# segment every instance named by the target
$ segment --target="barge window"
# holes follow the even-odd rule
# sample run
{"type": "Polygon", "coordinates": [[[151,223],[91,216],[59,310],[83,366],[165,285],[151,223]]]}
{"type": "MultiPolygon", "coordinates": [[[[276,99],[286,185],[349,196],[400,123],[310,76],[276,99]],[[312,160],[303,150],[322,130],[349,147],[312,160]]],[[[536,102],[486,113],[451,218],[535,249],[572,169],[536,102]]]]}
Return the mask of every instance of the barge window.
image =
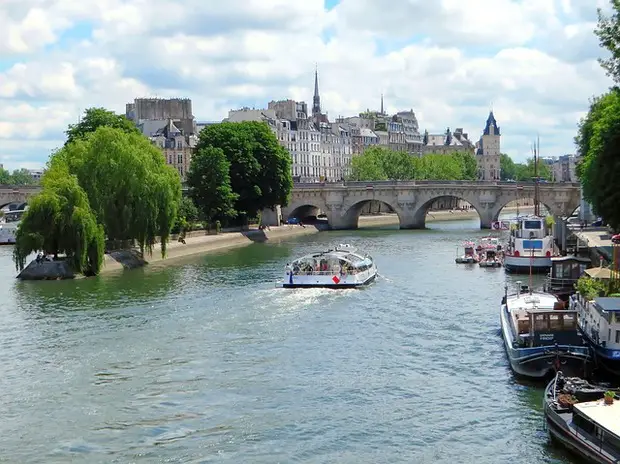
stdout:
{"type": "Polygon", "coordinates": [[[555,314],[553,315],[549,315],[550,323],[550,329],[553,330],[561,330],[563,325],[559,315],[555,314]]]}
{"type": "Polygon", "coordinates": [[[527,220],[523,222],[523,227],[524,229],[533,230],[541,229],[541,222],[539,221],[533,221],[531,220],[527,221],[527,220]]]}
{"type": "Polygon", "coordinates": [[[595,430],[595,426],[592,422],[580,415],[573,413],[573,422],[577,427],[590,434],[594,435],[595,430]]]}
{"type": "Polygon", "coordinates": [[[615,341],[616,343],[620,343],[620,330],[616,330],[615,341]]]}
{"type": "Polygon", "coordinates": [[[534,330],[537,331],[544,331],[548,330],[548,321],[545,316],[545,315],[541,314],[537,314],[534,318],[534,330]]]}

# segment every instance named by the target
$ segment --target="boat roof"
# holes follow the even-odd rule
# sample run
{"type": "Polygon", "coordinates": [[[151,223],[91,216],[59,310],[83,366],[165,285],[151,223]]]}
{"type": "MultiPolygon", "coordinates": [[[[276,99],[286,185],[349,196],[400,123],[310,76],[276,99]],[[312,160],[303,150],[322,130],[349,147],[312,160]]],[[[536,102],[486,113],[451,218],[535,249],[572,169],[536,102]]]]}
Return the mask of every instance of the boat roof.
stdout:
{"type": "Polygon", "coordinates": [[[370,256],[359,254],[353,247],[339,246],[334,249],[307,254],[294,260],[293,262],[298,262],[308,260],[313,260],[325,258],[333,258],[346,261],[352,263],[359,263],[366,260],[370,261],[370,256]]]}
{"type": "Polygon", "coordinates": [[[589,258],[573,256],[565,256],[561,257],[551,257],[552,263],[559,262],[565,262],[573,261],[577,262],[590,264],[591,260],[589,258]]]}
{"type": "Polygon", "coordinates": [[[601,310],[609,312],[620,312],[620,297],[599,297],[595,299],[595,303],[601,310]]]}
{"type": "Polygon", "coordinates": [[[614,401],[611,405],[606,405],[603,400],[593,401],[573,404],[573,408],[577,410],[581,415],[589,419],[613,434],[617,437],[620,437],[620,421],[618,420],[620,417],[620,401],[614,401]]]}
{"type": "Polygon", "coordinates": [[[541,292],[534,292],[531,294],[529,292],[520,294],[517,298],[517,295],[508,296],[509,309],[514,310],[520,309],[529,310],[536,308],[539,309],[546,309],[553,310],[555,305],[559,300],[555,295],[541,292]]]}

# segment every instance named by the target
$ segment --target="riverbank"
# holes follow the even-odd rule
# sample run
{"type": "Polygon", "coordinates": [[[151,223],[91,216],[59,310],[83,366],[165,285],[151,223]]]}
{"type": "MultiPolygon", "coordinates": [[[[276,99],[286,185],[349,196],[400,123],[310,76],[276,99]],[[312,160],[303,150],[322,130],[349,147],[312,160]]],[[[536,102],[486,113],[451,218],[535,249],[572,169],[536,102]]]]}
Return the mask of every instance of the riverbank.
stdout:
{"type": "Polygon", "coordinates": [[[247,245],[256,242],[264,242],[268,240],[275,240],[318,233],[319,229],[310,225],[304,227],[297,225],[284,225],[277,227],[272,227],[267,230],[261,230],[255,229],[243,232],[227,232],[216,235],[205,235],[199,232],[195,232],[186,237],[185,244],[175,240],[168,243],[166,257],[162,258],[159,246],[154,247],[152,256],[148,256],[141,260],[136,252],[119,252],[105,255],[104,264],[101,274],[135,268],[150,264],[161,262],[173,262],[179,259],[225,249],[247,245]]]}

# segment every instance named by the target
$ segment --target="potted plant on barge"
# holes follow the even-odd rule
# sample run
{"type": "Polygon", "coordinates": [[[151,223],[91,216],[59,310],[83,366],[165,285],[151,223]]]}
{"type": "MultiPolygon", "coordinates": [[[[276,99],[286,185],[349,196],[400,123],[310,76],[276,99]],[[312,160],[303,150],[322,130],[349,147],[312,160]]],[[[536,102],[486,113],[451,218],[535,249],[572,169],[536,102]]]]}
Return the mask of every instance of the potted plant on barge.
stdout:
{"type": "Polygon", "coordinates": [[[566,394],[562,394],[558,395],[558,403],[561,407],[566,408],[570,411],[572,411],[573,407],[573,405],[578,403],[579,402],[577,398],[573,395],[564,393],[566,394]]]}
{"type": "Polygon", "coordinates": [[[604,395],[604,400],[605,404],[609,405],[613,404],[615,396],[615,392],[611,391],[607,391],[604,395]]]}

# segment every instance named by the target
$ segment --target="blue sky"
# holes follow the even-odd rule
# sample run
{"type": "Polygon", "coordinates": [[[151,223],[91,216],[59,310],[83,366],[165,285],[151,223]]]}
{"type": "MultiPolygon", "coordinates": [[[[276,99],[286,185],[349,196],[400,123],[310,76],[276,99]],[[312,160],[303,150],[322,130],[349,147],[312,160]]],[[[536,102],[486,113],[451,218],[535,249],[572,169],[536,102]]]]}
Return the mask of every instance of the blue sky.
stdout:
{"type": "Polygon", "coordinates": [[[377,108],[383,92],[388,111],[414,109],[421,129],[436,133],[461,126],[476,141],[483,128],[491,103],[502,132],[502,151],[521,161],[528,157],[530,143],[539,133],[545,156],[574,153],[573,139],[579,118],[587,111],[589,97],[603,93],[611,83],[595,61],[602,53],[592,32],[598,6],[606,7],[608,0],[539,0],[451,1],[394,0],[387,5],[371,0],[306,0],[300,3],[281,0],[230,0],[222,4],[187,0],[183,8],[160,15],[167,8],[165,0],[152,0],[147,11],[139,0],[48,0],[44,11],[37,0],[0,3],[0,163],[9,168],[44,166],[51,150],[63,144],[65,128],[88,106],[103,106],[119,112],[136,97],[192,97],[194,113],[199,120],[222,120],[229,110],[244,106],[264,106],[272,99],[292,98],[311,102],[314,66],[318,62],[323,106],[331,117],[353,115],[368,108],[377,108]]]}

